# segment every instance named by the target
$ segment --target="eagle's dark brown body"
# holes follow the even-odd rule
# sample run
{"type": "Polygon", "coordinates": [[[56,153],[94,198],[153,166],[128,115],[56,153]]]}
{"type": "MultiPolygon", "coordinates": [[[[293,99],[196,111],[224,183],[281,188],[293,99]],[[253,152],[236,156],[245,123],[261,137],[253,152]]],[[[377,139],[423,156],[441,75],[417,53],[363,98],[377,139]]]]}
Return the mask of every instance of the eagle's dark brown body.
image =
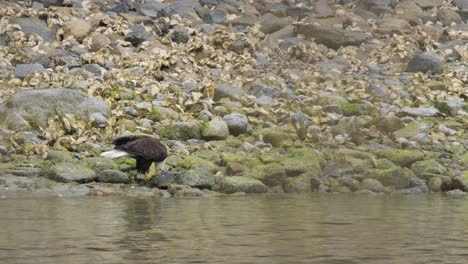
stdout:
{"type": "Polygon", "coordinates": [[[167,151],[165,146],[160,142],[156,139],[152,137],[143,135],[131,135],[129,136],[124,136],[117,138],[113,141],[114,146],[115,144],[115,149],[127,152],[130,156],[136,159],[137,163],[137,168],[138,172],[143,173],[147,173],[153,162],[160,162],[164,161],[167,156],[167,151]]]}

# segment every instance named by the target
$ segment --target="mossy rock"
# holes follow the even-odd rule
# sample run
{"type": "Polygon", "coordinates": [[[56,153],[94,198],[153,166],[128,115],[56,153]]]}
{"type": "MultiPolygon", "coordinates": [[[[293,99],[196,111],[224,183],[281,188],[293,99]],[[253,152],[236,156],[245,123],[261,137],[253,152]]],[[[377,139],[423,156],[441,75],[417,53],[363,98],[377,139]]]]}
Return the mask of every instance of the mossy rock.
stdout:
{"type": "Polygon", "coordinates": [[[53,150],[50,150],[49,149],[48,154],[46,159],[51,161],[54,162],[69,162],[73,161],[73,153],[66,151],[53,150]]]}
{"type": "Polygon", "coordinates": [[[393,132],[393,135],[397,138],[410,138],[420,133],[428,133],[433,125],[433,123],[431,122],[413,122],[404,127],[397,130],[393,132]]]}
{"type": "Polygon", "coordinates": [[[393,149],[390,149],[386,150],[378,150],[373,153],[378,156],[380,158],[384,158],[389,160],[393,163],[399,166],[403,167],[407,167],[411,166],[414,162],[419,161],[424,159],[424,155],[421,151],[417,150],[409,150],[393,149]]]}
{"type": "Polygon", "coordinates": [[[124,172],[117,170],[110,169],[108,170],[104,170],[98,174],[97,179],[97,181],[107,183],[129,183],[130,179],[129,175],[124,172]]]}
{"type": "Polygon", "coordinates": [[[85,165],[86,167],[90,168],[95,171],[98,172],[105,170],[118,170],[119,166],[114,160],[102,157],[89,157],[91,158],[86,158],[82,160],[81,159],[81,164],[85,165]]]}
{"type": "Polygon", "coordinates": [[[220,119],[214,119],[204,124],[201,128],[201,133],[203,138],[207,140],[221,140],[226,139],[229,135],[229,130],[227,124],[224,120],[220,119]]]}
{"type": "Polygon", "coordinates": [[[253,134],[258,137],[261,137],[265,143],[269,143],[273,145],[271,146],[277,147],[281,147],[282,143],[288,140],[293,139],[294,134],[290,132],[286,129],[278,127],[273,127],[271,128],[266,128],[255,131],[253,134]]]}
{"type": "Polygon", "coordinates": [[[194,155],[191,155],[184,158],[179,161],[178,166],[179,167],[186,169],[204,168],[208,170],[213,173],[215,173],[219,171],[219,167],[213,162],[194,155]]]}
{"type": "Polygon", "coordinates": [[[377,193],[379,193],[384,191],[384,187],[381,182],[375,179],[369,179],[371,178],[367,179],[366,179],[361,182],[360,187],[361,190],[368,190],[377,193]]]}
{"type": "Polygon", "coordinates": [[[275,149],[272,150],[272,151],[264,153],[260,156],[260,160],[264,163],[266,164],[273,163],[277,163],[284,159],[285,157],[285,155],[281,154],[275,149]]]}
{"type": "Polygon", "coordinates": [[[220,154],[221,160],[221,164],[224,166],[231,162],[241,164],[249,168],[253,168],[253,167],[261,164],[260,160],[253,156],[252,154],[243,152],[236,153],[228,152],[224,152],[220,154]]]}
{"type": "Polygon", "coordinates": [[[406,168],[390,168],[392,169],[380,170],[378,169],[372,172],[371,178],[377,179],[385,186],[391,186],[397,189],[403,189],[409,187],[409,183],[411,178],[415,177],[414,173],[410,169],[406,168]]]}
{"type": "Polygon", "coordinates": [[[294,149],[290,150],[286,156],[286,158],[281,161],[281,164],[284,168],[288,177],[295,177],[300,175],[306,173],[311,176],[319,175],[321,170],[320,161],[322,158],[321,154],[312,149],[302,148],[300,149],[294,149]]]}
{"type": "Polygon", "coordinates": [[[443,175],[447,174],[447,169],[442,165],[434,159],[429,159],[431,160],[426,160],[418,161],[412,164],[411,169],[418,177],[427,179],[428,178],[432,177],[434,175],[443,175]]]}
{"type": "Polygon", "coordinates": [[[252,175],[251,177],[259,180],[266,185],[270,187],[276,186],[279,185],[283,185],[286,181],[286,172],[284,168],[280,164],[276,163],[269,163],[271,164],[262,165],[254,167],[251,172],[246,174],[248,175],[252,175]]]}
{"type": "Polygon", "coordinates": [[[288,193],[308,193],[312,191],[312,186],[310,177],[306,175],[302,175],[297,177],[291,178],[287,178],[287,182],[284,186],[284,191],[288,193]]]}
{"type": "Polygon", "coordinates": [[[378,169],[388,169],[397,167],[399,167],[387,159],[381,158],[383,159],[377,159],[375,163],[375,167],[378,169]]]}
{"type": "Polygon", "coordinates": [[[221,161],[220,154],[212,150],[207,149],[203,149],[195,152],[192,155],[196,156],[205,160],[211,161],[217,165],[221,165],[221,161]]]}
{"type": "Polygon", "coordinates": [[[202,189],[211,189],[212,187],[215,183],[215,179],[213,173],[207,168],[201,167],[190,169],[176,176],[176,182],[179,184],[187,185],[191,187],[194,187],[202,189]]]}
{"type": "Polygon", "coordinates": [[[87,167],[76,163],[60,163],[62,164],[57,164],[44,170],[42,174],[49,178],[59,182],[75,182],[84,183],[93,181],[96,179],[96,175],[94,171],[87,167]]]}
{"type": "Polygon", "coordinates": [[[197,123],[193,122],[176,122],[171,125],[166,125],[161,128],[159,132],[160,136],[164,138],[172,139],[177,140],[200,139],[201,137],[200,129],[197,123]]]}
{"type": "Polygon", "coordinates": [[[372,111],[372,107],[368,105],[353,103],[347,103],[341,105],[343,113],[346,116],[357,116],[367,114],[372,111]]]}
{"type": "Polygon", "coordinates": [[[225,193],[234,193],[238,192],[251,193],[263,193],[267,192],[267,187],[260,181],[249,177],[235,176],[231,176],[229,177],[225,177],[220,181],[218,185],[215,186],[215,190],[225,193]]]}

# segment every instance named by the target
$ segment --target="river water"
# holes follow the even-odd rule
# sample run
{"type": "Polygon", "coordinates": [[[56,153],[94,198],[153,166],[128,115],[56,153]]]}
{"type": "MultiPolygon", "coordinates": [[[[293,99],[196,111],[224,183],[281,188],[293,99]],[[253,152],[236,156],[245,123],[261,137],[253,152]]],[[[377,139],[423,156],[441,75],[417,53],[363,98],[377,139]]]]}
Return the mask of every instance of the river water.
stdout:
{"type": "Polygon", "coordinates": [[[0,263],[247,263],[464,263],[468,263],[468,200],[451,198],[438,195],[404,196],[373,196],[350,194],[311,195],[233,196],[191,199],[185,198],[134,198],[124,197],[80,198],[6,199],[0,201],[0,263]]]}

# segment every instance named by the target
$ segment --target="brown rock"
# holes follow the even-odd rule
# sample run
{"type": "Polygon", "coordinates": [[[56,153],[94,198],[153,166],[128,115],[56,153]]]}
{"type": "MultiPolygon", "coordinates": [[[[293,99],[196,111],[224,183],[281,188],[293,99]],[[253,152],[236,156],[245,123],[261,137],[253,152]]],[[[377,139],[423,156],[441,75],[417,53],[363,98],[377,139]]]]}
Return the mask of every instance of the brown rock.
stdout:
{"type": "Polygon", "coordinates": [[[65,23],[63,27],[63,30],[66,36],[73,35],[76,39],[80,41],[87,37],[90,32],[91,32],[92,28],[91,26],[86,20],[73,18],[73,19],[65,23]]]}

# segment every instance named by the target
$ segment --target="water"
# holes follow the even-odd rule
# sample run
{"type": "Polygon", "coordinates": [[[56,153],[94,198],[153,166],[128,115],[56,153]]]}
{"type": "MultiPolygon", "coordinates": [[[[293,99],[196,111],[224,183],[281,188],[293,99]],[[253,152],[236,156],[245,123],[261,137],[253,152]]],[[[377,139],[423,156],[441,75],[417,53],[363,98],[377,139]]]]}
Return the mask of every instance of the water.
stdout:
{"type": "Polygon", "coordinates": [[[468,262],[468,200],[438,196],[374,196],[337,194],[294,196],[290,195],[203,198],[193,199],[158,199],[119,197],[109,198],[59,198],[0,200],[0,263],[245,263],[464,263],[468,262]]]}

